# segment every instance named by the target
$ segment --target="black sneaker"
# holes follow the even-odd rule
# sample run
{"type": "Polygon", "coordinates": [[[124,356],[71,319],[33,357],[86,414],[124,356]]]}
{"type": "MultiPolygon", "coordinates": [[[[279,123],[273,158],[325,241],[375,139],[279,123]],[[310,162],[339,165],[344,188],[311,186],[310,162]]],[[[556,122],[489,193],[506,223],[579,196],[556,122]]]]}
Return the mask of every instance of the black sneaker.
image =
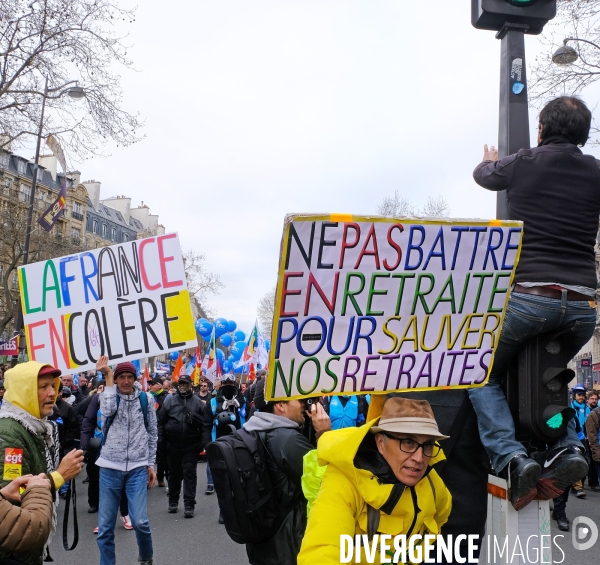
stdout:
{"type": "Polygon", "coordinates": [[[570,529],[570,523],[568,519],[565,514],[565,516],[561,516],[553,518],[556,520],[557,524],[559,530],[568,532],[570,529]]]}
{"type": "Polygon", "coordinates": [[[205,495],[210,495],[214,493],[215,492],[214,485],[210,484],[208,484],[205,491],[205,495]]]}
{"type": "Polygon", "coordinates": [[[218,523],[220,524],[224,524],[225,522],[222,516],[222,515],[221,511],[219,514],[218,523]]]}
{"type": "Polygon", "coordinates": [[[585,459],[578,449],[571,446],[567,446],[554,449],[548,453],[543,464],[541,475],[537,483],[537,488],[539,495],[545,499],[555,498],[561,495],[566,489],[586,475],[588,471],[588,465],[585,459]]]}
{"type": "Polygon", "coordinates": [[[90,506],[88,509],[88,513],[97,513],[98,511],[98,507],[94,506],[90,506]]]}
{"type": "Polygon", "coordinates": [[[524,455],[518,455],[509,461],[508,465],[502,471],[501,476],[507,480],[509,493],[510,501],[514,508],[518,511],[522,509],[534,499],[537,493],[536,484],[540,476],[541,470],[540,465],[532,459],[524,455]]]}
{"type": "Polygon", "coordinates": [[[194,507],[192,506],[185,506],[184,511],[184,517],[186,518],[190,518],[194,517],[194,507]]]}
{"type": "Polygon", "coordinates": [[[178,504],[176,503],[169,503],[168,510],[169,513],[177,513],[178,511],[178,504]]]}

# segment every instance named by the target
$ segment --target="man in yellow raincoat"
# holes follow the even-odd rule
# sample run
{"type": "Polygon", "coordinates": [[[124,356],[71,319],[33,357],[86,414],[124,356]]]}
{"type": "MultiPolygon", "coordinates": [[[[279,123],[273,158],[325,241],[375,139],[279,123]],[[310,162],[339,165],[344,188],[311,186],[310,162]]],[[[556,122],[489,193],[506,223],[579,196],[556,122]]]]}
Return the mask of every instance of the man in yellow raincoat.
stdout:
{"type": "MultiPolygon", "coordinates": [[[[298,565],[323,565],[340,563],[340,542],[342,534],[351,536],[376,533],[394,536],[406,534],[408,547],[410,536],[431,534],[437,535],[451,512],[451,495],[432,465],[444,458],[437,441],[448,438],[440,433],[432,409],[427,401],[402,398],[390,398],[385,402],[381,417],[360,428],[348,428],[327,433],[318,441],[317,454],[321,465],[328,465],[316,500],[310,512],[306,531],[298,558],[298,565]]],[[[360,563],[367,563],[366,555],[361,548],[360,563]]],[[[393,544],[388,557],[391,563],[395,553],[393,544]]],[[[377,547],[375,563],[380,563],[380,551],[377,547]]]]}

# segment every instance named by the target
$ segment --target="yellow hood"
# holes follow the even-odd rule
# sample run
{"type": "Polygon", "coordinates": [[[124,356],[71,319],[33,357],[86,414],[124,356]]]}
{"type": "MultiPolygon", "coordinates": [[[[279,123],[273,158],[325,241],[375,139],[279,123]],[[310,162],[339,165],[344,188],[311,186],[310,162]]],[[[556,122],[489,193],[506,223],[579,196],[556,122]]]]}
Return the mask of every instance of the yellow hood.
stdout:
{"type": "MultiPolygon", "coordinates": [[[[361,443],[372,427],[379,422],[379,417],[358,428],[348,428],[326,432],[319,440],[317,448],[317,453],[319,465],[334,465],[355,484],[362,497],[373,507],[380,508],[389,498],[393,485],[377,484],[377,488],[373,488],[373,473],[365,469],[359,469],[354,466],[354,459],[361,443]]],[[[437,456],[430,459],[429,466],[446,459],[442,449],[437,456]]]]}
{"type": "MultiPolygon", "coordinates": [[[[38,394],[38,374],[42,368],[50,365],[33,361],[19,364],[15,367],[6,371],[4,376],[5,382],[5,394],[4,398],[12,404],[28,412],[39,419],[40,417],[38,394]]],[[[56,377],[54,380],[54,387],[58,396],[58,391],[60,383],[60,378],[56,377]]]]}

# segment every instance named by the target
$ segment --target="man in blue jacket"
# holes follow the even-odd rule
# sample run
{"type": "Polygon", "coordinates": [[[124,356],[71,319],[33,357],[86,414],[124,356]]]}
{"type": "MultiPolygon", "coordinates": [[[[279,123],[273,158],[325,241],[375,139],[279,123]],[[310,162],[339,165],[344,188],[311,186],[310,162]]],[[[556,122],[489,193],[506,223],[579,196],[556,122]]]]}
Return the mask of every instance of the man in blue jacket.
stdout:
{"type": "Polygon", "coordinates": [[[135,531],[139,550],[138,561],[143,565],[152,565],[153,549],[150,524],[147,515],[147,489],[152,487],[157,479],[154,469],[157,443],[157,422],[154,400],[149,393],[143,392],[140,384],[136,380],[136,368],[131,362],[119,363],[113,372],[108,366],[108,357],[102,356],[97,363],[97,369],[103,373],[107,385],[100,396],[100,408],[103,418],[103,444],[96,464],[100,469],[100,500],[98,520],[99,533],[97,541],[100,552],[100,565],[116,565],[114,530],[122,490],[125,489],[128,501],[130,518],[135,531]]]}

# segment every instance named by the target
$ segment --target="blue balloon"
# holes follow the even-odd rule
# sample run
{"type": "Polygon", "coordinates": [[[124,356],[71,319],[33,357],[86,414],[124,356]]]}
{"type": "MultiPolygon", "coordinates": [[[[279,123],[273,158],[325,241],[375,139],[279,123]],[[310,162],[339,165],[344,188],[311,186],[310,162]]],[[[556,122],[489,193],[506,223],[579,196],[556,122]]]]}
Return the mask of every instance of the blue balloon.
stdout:
{"type": "Polygon", "coordinates": [[[246,336],[244,332],[240,330],[236,330],[238,331],[235,331],[233,336],[236,342],[240,342],[241,341],[245,342],[246,340],[246,336]]]}
{"type": "Polygon", "coordinates": [[[175,351],[173,352],[171,352],[170,355],[171,360],[176,361],[178,359],[179,355],[179,353],[175,351]]]}
{"type": "Polygon", "coordinates": [[[240,366],[234,369],[234,373],[243,373],[244,369],[244,365],[240,365],[240,366]]]}
{"type": "Polygon", "coordinates": [[[228,330],[229,332],[233,332],[236,330],[237,326],[236,322],[231,320],[229,320],[228,323],[228,330]]]}
{"type": "Polygon", "coordinates": [[[270,352],[270,340],[265,340],[265,346],[268,352],[269,350],[270,352]]]}
{"type": "Polygon", "coordinates": [[[222,318],[218,318],[214,321],[215,333],[215,334],[217,338],[228,332],[228,326],[229,328],[228,322],[226,319],[222,318]]]}
{"type": "Polygon", "coordinates": [[[231,357],[235,360],[238,360],[241,356],[246,346],[246,345],[245,341],[238,341],[231,347],[230,352],[231,357]]]}
{"type": "Polygon", "coordinates": [[[228,360],[224,361],[223,366],[223,370],[224,372],[228,372],[231,370],[232,366],[231,362],[228,358],[228,360]]]}
{"type": "Polygon", "coordinates": [[[233,342],[233,337],[229,334],[225,334],[220,337],[220,341],[223,346],[225,347],[229,347],[233,342]]]}
{"type": "Polygon", "coordinates": [[[207,320],[203,319],[197,322],[196,330],[202,337],[206,337],[210,335],[212,331],[214,325],[207,320]]]}
{"type": "Polygon", "coordinates": [[[222,363],[223,363],[224,359],[224,354],[222,350],[218,348],[216,348],[216,355],[218,360],[222,363]]]}
{"type": "Polygon", "coordinates": [[[207,322],[209,321],[205,318],[200,318],[196,321],[195,326],[197,328],[203,323],[207,322]]]}

